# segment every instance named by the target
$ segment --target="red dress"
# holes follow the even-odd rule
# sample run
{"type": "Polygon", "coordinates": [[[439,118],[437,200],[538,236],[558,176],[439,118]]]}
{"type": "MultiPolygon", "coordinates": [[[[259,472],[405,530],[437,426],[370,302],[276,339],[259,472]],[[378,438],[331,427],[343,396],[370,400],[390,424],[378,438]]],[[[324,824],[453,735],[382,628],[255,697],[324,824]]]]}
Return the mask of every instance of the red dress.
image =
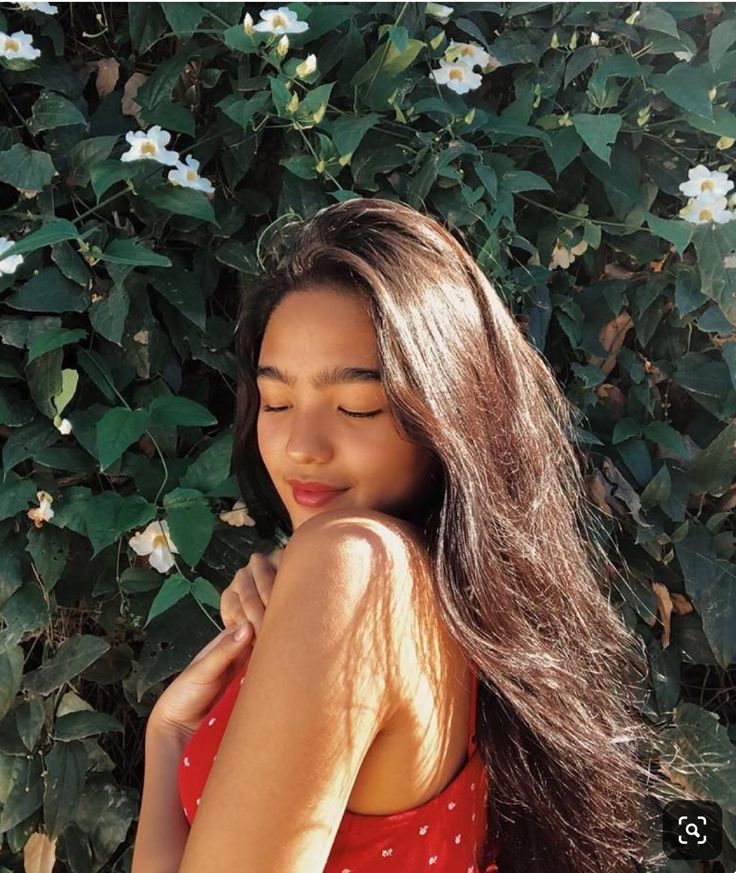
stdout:
{"type": "MultiPolygon", "coordinates": [[[[426,869],[430,873],[498,873],[496,862],[480,867],[484,851],[493,848],[488,857],[497,858],[496,844],[485,844],[488,839],[486,821],[487,775],[475,741],[474,727],[476,722],[477,680],[475,676],[471,688],[471,708],[466,762],[454,779],[436,796],[418,807],[393,814],[375,815],[358,814],[345,810],[323,873],[417,873],[426,869]]],[[[211,767],[244,678],[245,669],[236,675],[185,746],[178,765],[178,787],[184,813],[191,826],[211,767]]]]}

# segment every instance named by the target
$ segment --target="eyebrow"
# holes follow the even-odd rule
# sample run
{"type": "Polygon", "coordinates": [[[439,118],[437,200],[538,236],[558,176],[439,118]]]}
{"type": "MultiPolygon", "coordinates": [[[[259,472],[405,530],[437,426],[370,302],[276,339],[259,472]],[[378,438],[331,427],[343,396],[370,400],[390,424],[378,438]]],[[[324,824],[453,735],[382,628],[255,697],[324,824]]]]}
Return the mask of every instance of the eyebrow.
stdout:
{"type": "MultiPolygon", "coordinates": [[[[313,381],[314,387],[318,389],[337,384],[348,382],[360,382],[364,381],[377,382],[383,382],[379,370],[356,367],[344,366],[339,366],[325,368],[317,373],[313,381]]],[[[256,378],[263,378],[282,382],[293,388],[295,382],[294,377],[272,366],[258,366],[256,370],[256,378]]]]}

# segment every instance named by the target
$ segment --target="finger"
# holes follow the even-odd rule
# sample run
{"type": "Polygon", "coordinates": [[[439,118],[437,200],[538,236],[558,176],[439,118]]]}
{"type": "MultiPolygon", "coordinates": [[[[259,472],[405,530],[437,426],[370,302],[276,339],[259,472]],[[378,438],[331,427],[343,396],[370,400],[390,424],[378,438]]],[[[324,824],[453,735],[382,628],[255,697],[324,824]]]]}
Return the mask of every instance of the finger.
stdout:
{"type": "Polygon", "coordinates": [[[220,610],[222,621],[226,628],[241,624],[248,619],[246,614],[242,607],[239,594],[231,585],[222,592],[220,600],[220,610]]]}
{"type": "Polygon", "coordinates": [[[245,632],[239,640],[236,632],[226,629],[219,634],[199,652],[186,668],[192,678],[204,683],[217,679],[228,666],[242,655],[244,649],[252,643],[254,636],[253,627],[247,622],[240,627],[245,632]]]}

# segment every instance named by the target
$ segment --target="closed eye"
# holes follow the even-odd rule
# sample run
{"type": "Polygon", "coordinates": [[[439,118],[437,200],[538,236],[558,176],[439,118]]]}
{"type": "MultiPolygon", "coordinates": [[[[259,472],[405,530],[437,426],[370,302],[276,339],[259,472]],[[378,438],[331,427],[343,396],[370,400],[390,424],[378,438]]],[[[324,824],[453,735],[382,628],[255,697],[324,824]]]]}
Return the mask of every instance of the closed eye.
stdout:
{"type": "MultiPolygon", "coordinates": [[[[351,417],[362,418],[371,418],[381,414],[382,410],[378,410],[364,413],[346,410],[338,407],[338,410],[344,414],[351,417]]],[[[264,405],[261,411],[268,412],[279,412],[284,411],[288,407],[276,407],[264,405]]]]}

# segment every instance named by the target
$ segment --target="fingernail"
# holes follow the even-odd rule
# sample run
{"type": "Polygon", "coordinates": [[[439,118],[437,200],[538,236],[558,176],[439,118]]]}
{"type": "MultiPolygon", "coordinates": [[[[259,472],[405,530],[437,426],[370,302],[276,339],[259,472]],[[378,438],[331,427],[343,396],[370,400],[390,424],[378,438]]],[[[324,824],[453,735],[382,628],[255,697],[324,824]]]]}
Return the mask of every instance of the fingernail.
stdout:
{"type": "Polygon", "coordinates": [[[247,630],[247,623],[238,628],[234,634],[234,641],[241,641],[245,637],[247,630]]]}

